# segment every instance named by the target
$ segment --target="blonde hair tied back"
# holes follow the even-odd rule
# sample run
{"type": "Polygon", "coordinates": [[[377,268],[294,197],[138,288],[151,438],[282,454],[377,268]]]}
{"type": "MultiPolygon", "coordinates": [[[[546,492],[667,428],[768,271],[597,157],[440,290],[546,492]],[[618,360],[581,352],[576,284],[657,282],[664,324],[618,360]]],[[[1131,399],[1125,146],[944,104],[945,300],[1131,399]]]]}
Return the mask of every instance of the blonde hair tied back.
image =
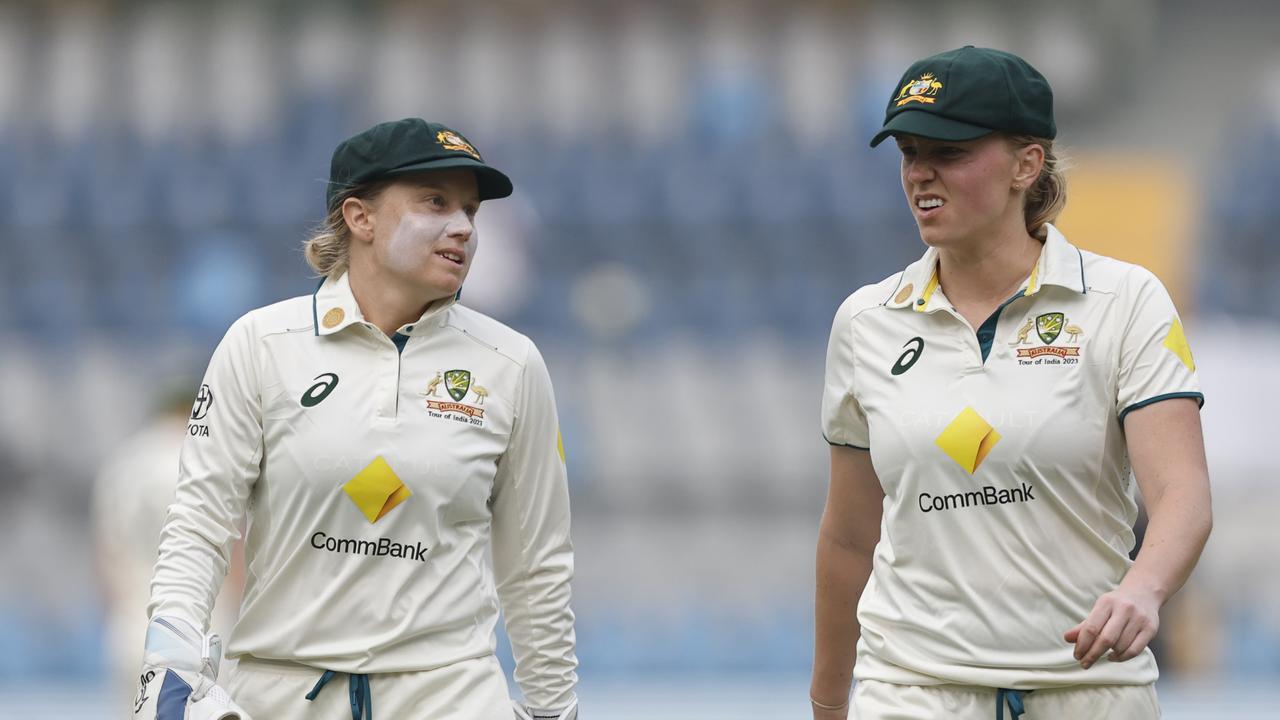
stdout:
{"type": "Polygon", "coordinates": [[[317,276],[335,279],[347,271],[349,266],[351,233],[343,215],[342,206],[346,199],[354,197],[372,203],[390,183],[388,179],[350,188],[341,194],[321,225],[315,229],[303,244],[304,257],[317,276]]]}
{"type": "Polygon", "coordinates": [[[1040,145],[1044,151],[1044,164],[1035,182],[1028,188],[1024,200],[1024,217],[1028,233],[1034,237],[1043,239],[1047,232],[1044,226],[1055,221],[1065,207],[1067,196],[1065,171],[1067,164],[1066,159],[1055,153],[1052,140],[1026,135],[1014,135],[1009,138],[1014,146],[1020,148],[1032,145],[1040,145]]]}

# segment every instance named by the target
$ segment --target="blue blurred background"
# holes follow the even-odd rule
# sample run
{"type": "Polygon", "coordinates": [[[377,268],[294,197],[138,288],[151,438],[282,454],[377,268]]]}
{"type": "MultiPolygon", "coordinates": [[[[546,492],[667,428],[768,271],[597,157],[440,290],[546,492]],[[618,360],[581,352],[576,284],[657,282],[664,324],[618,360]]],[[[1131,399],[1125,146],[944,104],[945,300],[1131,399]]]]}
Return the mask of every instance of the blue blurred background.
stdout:
{"type": "Polygon", "coordinates": [[[812,639],[812,557],[828,468],[817,417],[826,337],[834,310],[853,289],[896,272],[924,251],[898,186],[896,149],[865,147],[898,76],[912,59],[968,43],[1019,52],[1047,75],[1056,91],[1059,138],[1071,158],[1069,207],[1060,225],[1075,244],[1147,265],[1169,285],[1184,315],[1208,400],[1204,413],[1217,525],[1196,575],[1165,611],[1158,648],[1167,718],[1278,717],[1280,704],[1280,482],[1272,409],[1280,404],[1280,245],[1270,237],[1280,220],[1280,5],[1262,0],[892,2],[782,1],[297,2],[0,2],[0,677],[3,717],[121,717],[118,616],[137,619],[165,490],[146,490],[129,461],[151,455],[166,469],[183,427],[156,419],[165,406],[188,406],[210,352],[230,322],[249,309],[315,288],[299,246],[321,217],[329,156],[337,141],[378,121],[415,115],[456,126],[516,182],[517,195],[482,208],[479,254],[462,300],[534,337],[547,356],[558,393],[574,498],[582,694],[588,717],[756,718],[804,718],[812,639]]]}

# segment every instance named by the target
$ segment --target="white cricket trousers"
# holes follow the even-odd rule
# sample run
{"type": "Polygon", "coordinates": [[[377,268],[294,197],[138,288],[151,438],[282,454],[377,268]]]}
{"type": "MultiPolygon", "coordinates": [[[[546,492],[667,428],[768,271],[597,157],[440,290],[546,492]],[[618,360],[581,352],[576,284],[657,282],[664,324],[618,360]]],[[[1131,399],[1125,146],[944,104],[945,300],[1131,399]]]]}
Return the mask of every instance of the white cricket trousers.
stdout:
{"type": "MultiPolygon", "coordinates": [[[[514,717],[505,676],[495,656],[466,660],[428,671],[369,674],[373,720],[510,720],[514,717]]],[[[349,696],[349,675],[338,672],[311,701],[306,698],[323,674],[322,670],[294,663],[261,660],[242,655],[226,687],[232,698],[255,720],[352,720],[352,711],[349,696]]]]}
{"type": "MultiPolygon", "coordinates": [[[[849,720],[994,720],[998,717],[996,706],[997,689],[957,685],[917,686],[862,680],[856,684],[851,701],[849,720]]],[[[1161,713],[1153,685],[1098,685],[1035,690],[1024,696],[1025,711],[1019,720],[1159,720],[1161,713]]],[[[1004,720],[1012,720],[1013,715],[1006,705],[1003,714],[1004,720]]]]}

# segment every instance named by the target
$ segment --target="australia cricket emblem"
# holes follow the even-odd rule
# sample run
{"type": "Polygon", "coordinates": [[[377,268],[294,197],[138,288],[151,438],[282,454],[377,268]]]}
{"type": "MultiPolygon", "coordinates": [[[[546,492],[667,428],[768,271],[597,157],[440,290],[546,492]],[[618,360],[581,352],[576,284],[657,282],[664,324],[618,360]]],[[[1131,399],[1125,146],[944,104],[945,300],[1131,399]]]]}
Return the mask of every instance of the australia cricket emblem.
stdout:
{"type": "Polygon", "coordinates": [[[1018,329],[1016,339],[1009,345],[1017,347],[1017,356],[1019,365],[1062,364],[1076,364],[1081,353],[1080,345],[1055,345],[1056,341],[1065,334],[1067,343],[1077,343],[1084,330],[1077,325],[1071,324],[1063,312],[1051,312],[1038,315],[1033,319],[1029,317],[1018,329]],[[1035,347],[1033,341],[1028,338],[1033,327],[1043,345],[1035,347]],[[1031,347],[1020,347],[1023,345],[1034,345],[1031,347]]]}
{"type": "Polygon", "coordinates": [[[453,369],[434,373],[433,377],[428,381],[426,390],[420,394],[428,397],[426,405],[429,414],[433,417],[445,417],[478,426],[484,425],[484,403],[489,394],[487,389],[475,382],[471,371],[463,369],[453,369]],[[429,398],[440,397],[439,392],[441,385],[450,400],[434,400],[429,398]]]}
{"type": "Polygon", "coordinates": [[[901,107],[909,103],[914,102],[925,104],[932,104],[936,102],[936,96],[943,87],[943,83],[937,79],[933,73],[926,72],[917,79],[910,81],[903,85],[894,102],[896,107],[901,107]]]}
{"type": "Polygon", "coordinates": [[[471,373],[466,370],[455,370],[444,372],[444,382],[447,393],[456,401],[462,401],[466,396],[471,384],[471,373]]]}
{"type": "Polygon", "coordinates": [[[1043,342],[1047,345],[1051,345],[1057,338],[1062,330],[1064,322],[1064,314],[1059,312],[1040,314],[1036,319],[1036,327],[1037,333],[1043,342]]]}
{"type": "Polygon", "coordinates": [[[451,131],[441,131],[437,133],[437,142],[446,149],[460,151],[472,156],[477,159],[481,159],[479,155],[472,145],[459,135],[451,131]]]}

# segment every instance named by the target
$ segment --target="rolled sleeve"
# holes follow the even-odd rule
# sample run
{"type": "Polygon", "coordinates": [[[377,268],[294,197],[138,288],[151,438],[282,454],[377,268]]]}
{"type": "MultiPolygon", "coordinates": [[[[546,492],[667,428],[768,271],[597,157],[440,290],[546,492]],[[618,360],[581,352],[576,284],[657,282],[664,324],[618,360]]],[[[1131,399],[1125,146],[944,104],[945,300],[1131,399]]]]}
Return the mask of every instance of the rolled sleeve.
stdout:
{"type": "Polygon", "coordinates": [[[548,371],[538,349],[530,344],[516,405],[515,420],[508,449],[500,460],[495,482],[493,501],[493,556],[497,587],[516,664],[515,677],[529,706],[552,709],[564,707],[574,699],[577,661],[575,653],[574,616],[570,606],[570,584],[573,573],[573,550],[570,538],[569,496],[555,401],[548,371]]]}

